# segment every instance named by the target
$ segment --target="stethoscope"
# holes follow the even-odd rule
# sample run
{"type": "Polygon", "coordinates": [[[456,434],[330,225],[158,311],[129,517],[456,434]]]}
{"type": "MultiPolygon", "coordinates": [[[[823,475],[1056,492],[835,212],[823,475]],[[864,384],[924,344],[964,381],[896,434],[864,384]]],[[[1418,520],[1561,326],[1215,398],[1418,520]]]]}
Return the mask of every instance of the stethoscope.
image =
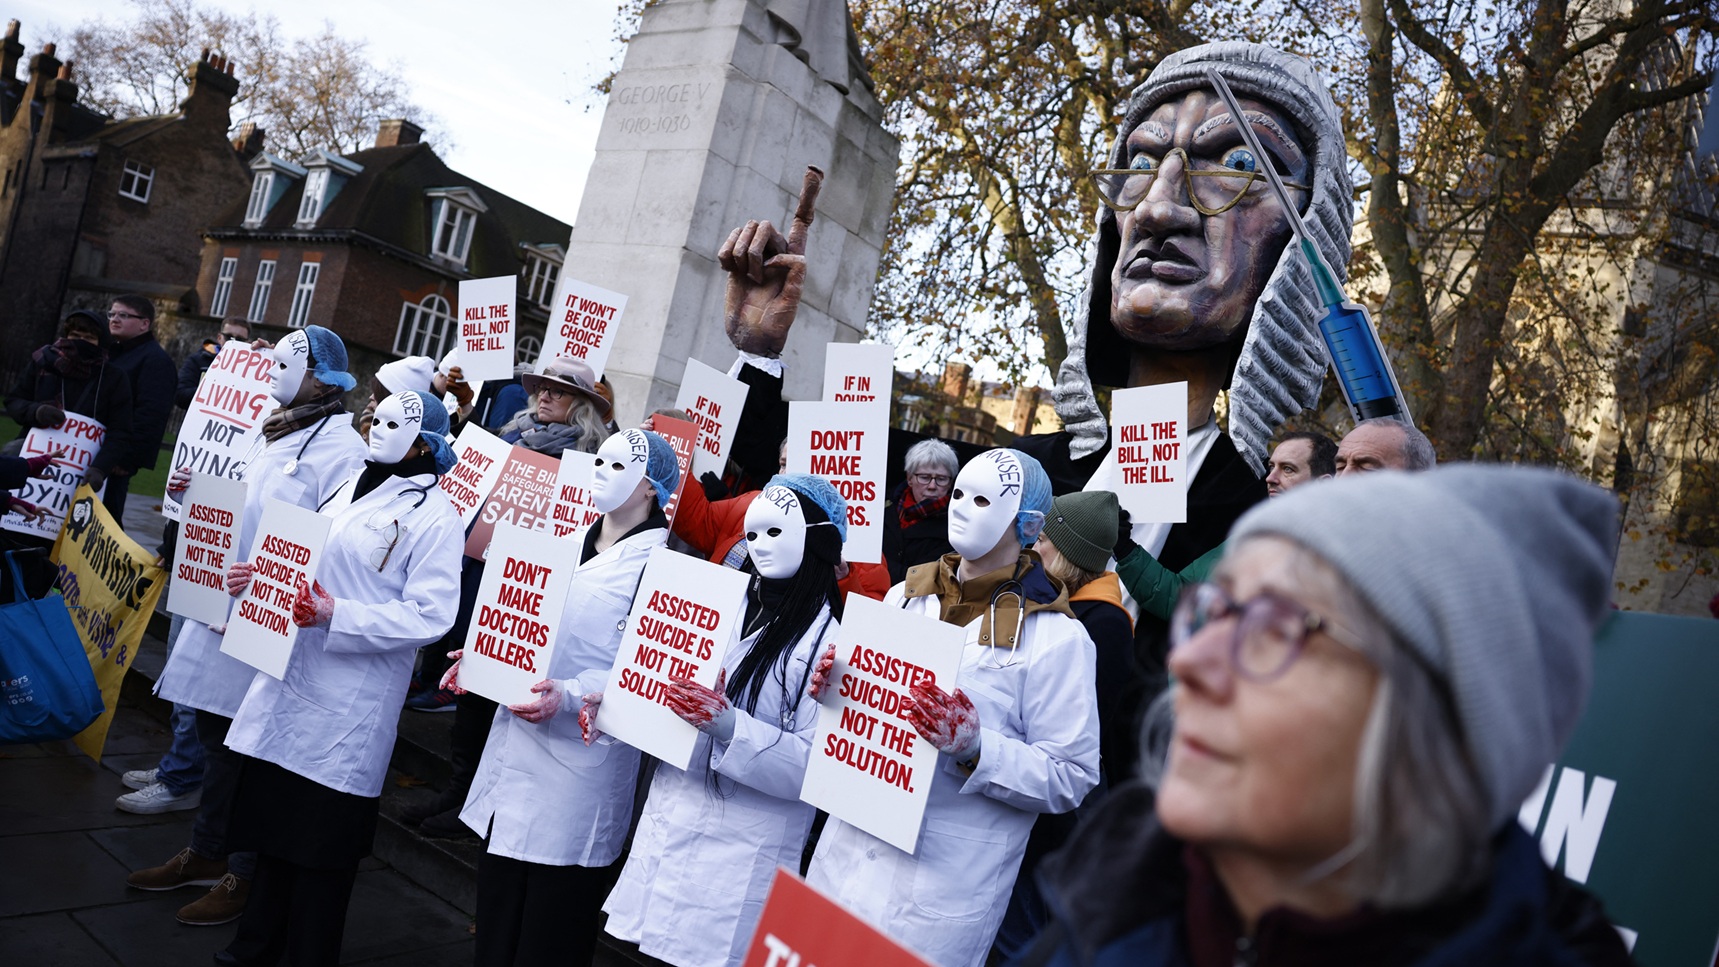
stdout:
{"type": "MultiPolygon", "coordinates": [[[[286,476],[291,477],[295,476],[305,451],[335,414],[330,414],[321,419],[301,444],[296,454],[283,465],[281,472],[286,476]]],[[[256,457],[258,450],[266,444],[268,438],[259,431],[256,438],[247,452],[244,465],[248,467],[256,457]]]]}
{"type": "MultiPolygon", "coordinates": [[[[1007,661],[986,663],[982,667],[998,669],[1011,667],[1018,663],[1017,646],[1024,631],[1025,609],[1024,586],[1019,579],[1021,566],[1018,562],[1014,574],[998,586],[991,594],[987,604],[988,622],[981,627],[991,627],[992,634],[996,634],[996,613],[1000,599],[1010,594],[1016,598],[1017,619],[1016,632],[1008,638],[1006,649],[1009,654],[1007,661]]],[[[985,635],[981,634],[980,643],[987,646],[992,653],[1004,649],[1005,645],[988,642],[985,635]]],[[[904,611],[913,599],[904,596],[899,605],[904,611]]]]}

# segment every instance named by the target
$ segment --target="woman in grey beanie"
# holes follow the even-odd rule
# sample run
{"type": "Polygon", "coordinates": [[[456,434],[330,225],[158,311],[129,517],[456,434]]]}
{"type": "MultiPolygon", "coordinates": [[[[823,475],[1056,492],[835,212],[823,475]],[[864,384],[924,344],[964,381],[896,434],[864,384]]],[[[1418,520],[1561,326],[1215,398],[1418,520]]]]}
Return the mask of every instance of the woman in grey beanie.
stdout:
{"type": "Polygon", "coordinates": [[[1544,865],[1535,842],[1513,820],[1519,805],[1561,751],[1584,707],[1590,682],[1592,634],[1607,609],[1617,528],[1615,499],[1597,487],[1545,470],[1464,465],[1418,474],[1378,474],[1300,490],[1254,509],[1237,523],[1213,582],[1188,589],[1172,623],[1175,722],[1167,760],[1155,785],[1118,789],[1040,874],[1057,920],[1020,964],[1235,964],[1628,964],[1630,955],[1593,900],[1544,865]]]}

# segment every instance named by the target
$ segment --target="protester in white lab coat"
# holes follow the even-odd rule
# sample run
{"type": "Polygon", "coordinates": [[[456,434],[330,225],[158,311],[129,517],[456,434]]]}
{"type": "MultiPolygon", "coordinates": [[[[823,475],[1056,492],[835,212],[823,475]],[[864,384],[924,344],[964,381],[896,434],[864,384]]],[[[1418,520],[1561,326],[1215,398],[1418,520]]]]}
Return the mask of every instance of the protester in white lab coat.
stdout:
{"type": "MultiPolygon", "coordinates": [[[[293,965],[337,964],[347,905],[360,861],[371,849],[382,788],[417,647],[442,635],[455,617],[462,538],[461,522],[436,481],[455,461],[445,438],[448,416],[437,400],[410,391],[393,394],[376,409],[364,470],[341,484],[319,510],[332,521],[314,584],[301,583],[292,616],[300,631],[282,680],[257,674],[227,736],[230,748],[244,757],[234,811],[234,840],[260,853],[251,898],[232,944],[216,958],[226,964],[275,964],[284,953],[293,965]]],[[[251,579],[247,561],[229,569],[228,590],[240,593],[251,579]]]]}
{"type": "MultiPolygon", "coordinates": [[[[132,888],[164,890],[195,884],[211,886],[210,891],[179,911],[180,921],[204,926],[236,920],[245,906],[255,865],[255,855],[229,850],[228,830],[239,760],[224,746],[232,720],[257,670],[220,651],[222,632],[199,622],[185,621],[173,646],[155,691],[162,699],[197,709],[197,732],[207,758],[202,794],[189,845],[161,866],[133,872],[127,879],[132,888]]],[[[292,333],[268,351],[276,362],[271,375],[271,394],[280,407],[265,419],[244,467],[245,505],[233,559],[248,560],[263,506],[274,499],[314,510],[362,468],[368,450],[350,423],[341,394],[356,384],[346,371],[347,353],[339,337],[324,327],[310,326],[292,333]]],[[[190,482],[191,467],[174,470],[167,487],[181,495],[190,482]]]]}
{"type": "MultiPolygon", "coordinates": [[[[609,737],[582,737],[583,698],[604,689],[649,554],[667,540],[667,522],[662,511],[679,481],[673,448],[655,432],[631,429],[610,437],[597,449],[591,497],[602,518],[583,535],[547,677],[533,688],[536,701],[498,708],[460,819],[489,841],[478,872],[476,965],[588,964],[596,941],[601,905],[618,872],[618,859],[630,824],[640,752],[609,737]]],[[[459,652],[442,685],[458,690],[459,652]]]]}
{"type": "Polygon", "coordinates": [[[777,866],[796,869],[816,810],[799,799],[817,720],[817,703],[808,692],[812,668],[836,632],[841,605],[835,574],[846,535],[846,503],[823,477],[787,473],[773,478],[749,507],[744,521],[752,574],[743,621],[737,625],[716,690],[688,682],[674,682],[670,707],[702,731],[688,770],[658,765],[626,865],[604,908],[613,945],[631,950],[615,964],[663,963],[681,967],[735,967],[744,959],[777,866]]]}
{"type": "MultiPolygon", "coordinates": [[[[914,685],[908,715],[921,735],[941,751],[917,848],[912,855],[832,817],[823,832],[809,870],[809,883],[940,966],[982,965],[1003,915],[1036,815],[1072,810],[1095,785],[1099,774],[1099,731],[1094,682],[1095,646],[1070,610],[1066,591],[1024,547],[1037,538],[1051,504],[1050,482],[1035,460],[1016,451],[997,448],[972,459],[956,478],[949,508],[952,555],[909,569],[905,582],[892,589],[884,602],[966,628],[967,637],[954,694],[928,682],[914,685]]],[[[822,658],[813,687],[822,692],[834,652],[822,658]]]]}

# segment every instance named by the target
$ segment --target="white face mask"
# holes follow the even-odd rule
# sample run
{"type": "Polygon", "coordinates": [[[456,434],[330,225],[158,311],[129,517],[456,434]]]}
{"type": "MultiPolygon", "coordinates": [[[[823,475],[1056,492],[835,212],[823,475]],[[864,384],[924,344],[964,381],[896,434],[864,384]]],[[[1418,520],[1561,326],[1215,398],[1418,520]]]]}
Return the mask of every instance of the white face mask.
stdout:
{"type": "Polygon", "coordinates": [[[592,502],[597,513],[607,514],[617,509],[631,497],[645,478],[649,457],[649,443],[643,431],[630,429],[607,438],[597,452],[592,484],[592,502]]]}
{"type": "Polygon", "coordinates": [[[950,546],[966,559],[977,559],[992,551],[1006,535],[1012,533],[1020,506],[1024,475],[1019,460],[1006,449],[992,449],[969,461],[955,479],[948,508],[950,546]]]}
{"type": "Polygon", "coordinates": [[[403,461],[422,431],[423,402],[415,393],[396,393],[377,405],[368,443],[371,461],[380,464],[393,464],[403,461]]]}
{"type": "Polygon", "coordinates": [[[798,496],[789,487],[771,486],[762,491],[749,505],[744,522],[748,551],[758,573],[765,578],[774,580],[790,577],[797,573],[803,563],[808,529],[798,496]]]}
{"type": "Polygon", "coordinates": [[[270,375],[271,381],[271,395],[281,406],[290,406],[298,394],[306,374],[310,357],[310,347],[308,335],[300,329],[290,334],[279,342],[270,350],[276,364],[270,375]]]}

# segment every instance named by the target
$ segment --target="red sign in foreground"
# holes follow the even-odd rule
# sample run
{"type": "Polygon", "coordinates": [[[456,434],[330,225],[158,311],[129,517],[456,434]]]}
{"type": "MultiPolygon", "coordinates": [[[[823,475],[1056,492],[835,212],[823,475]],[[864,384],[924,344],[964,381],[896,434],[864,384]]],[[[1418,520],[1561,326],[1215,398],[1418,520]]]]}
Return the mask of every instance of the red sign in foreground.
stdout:
{"type": "Polygon", "coordinates": [[[930,967],[929,963],[785,870],[779,867],[742,967],[930,967]]]}

